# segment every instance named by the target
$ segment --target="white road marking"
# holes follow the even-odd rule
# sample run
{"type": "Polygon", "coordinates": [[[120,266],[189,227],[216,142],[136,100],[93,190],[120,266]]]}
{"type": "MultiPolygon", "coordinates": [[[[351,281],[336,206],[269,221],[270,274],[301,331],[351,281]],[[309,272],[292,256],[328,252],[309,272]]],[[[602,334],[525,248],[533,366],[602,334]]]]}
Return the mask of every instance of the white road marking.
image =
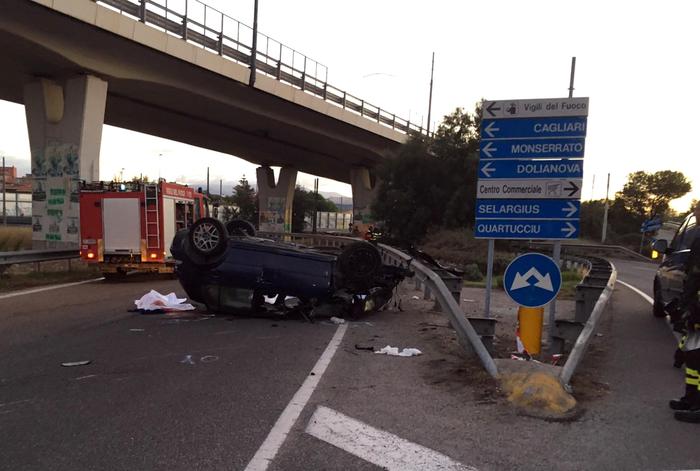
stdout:
{"type": "Polygon", "coordinates": [[[648,295],[637,288],[625,282],[618,279],[619,280],[616,281],[625,286],[638,294],[644,299],[648,302],[653,305],[653,298],[649,296],[648,295]]]}
{"type": "Polygon", "coordinates": [[[421,471],[445,471],[449,470],[460,471],[477,471],[474,467],[464,465],[447,456],[426,447],[411,442],[388,432],[370,426],[324,406],[319,406],[314,413],[307,426],[306,433],[389,471],[408,471],[412,470],[421,471]]]}
{"type": "Polygon", "coordinates": [[[244,471],[265,471],[276,455],[286,438],[320,381],[324,373],[341,343],[347,329],[347,324],[337,326],[337,330],[319,359],[308,376],[281,414],[265,440],[247,466],[244,471]]]}
{"type": "Polygon", "coordinates": [[[0,300],[14,297],[58,289],[63,288],[85,284],[103,280],[105,279],[102,277],[83,281],[63,284],[55,285],[32,289],[14,292],[8,294],[0,295],[0,300]]]}
{"type": "MultiPolygon", "coordinates": [[[[645,300],[653,306],[654,301],[652,297],[649,296],[645,293],[630,284],[625,282],[618,279],[617,282],[630,289],[639,295],[645,300]]],[[[668,319],[667,324],[673,336],[675,337],[677,341],[680,341],[680,334],[674,331],[669,319],[668,319]]]]}

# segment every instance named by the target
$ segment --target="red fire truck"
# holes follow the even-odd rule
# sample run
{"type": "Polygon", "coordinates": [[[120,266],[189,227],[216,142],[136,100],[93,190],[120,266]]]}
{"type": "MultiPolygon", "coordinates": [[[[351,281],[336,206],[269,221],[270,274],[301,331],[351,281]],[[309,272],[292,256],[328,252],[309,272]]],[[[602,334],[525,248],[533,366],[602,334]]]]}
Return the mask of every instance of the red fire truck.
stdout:
{"type": "Polygon", "coordinates": [[[84,183],[80,196],[81,258],[90,263],[97,263],[106,276],[115,277],[137,272],[171,273],[174,266],[170,251],[170,245],[176,232],[189,226],[202,217],[208,216],[208,200],[204,194],[184,185],[161,181],[157,183],[111,182],[84,183]]]}

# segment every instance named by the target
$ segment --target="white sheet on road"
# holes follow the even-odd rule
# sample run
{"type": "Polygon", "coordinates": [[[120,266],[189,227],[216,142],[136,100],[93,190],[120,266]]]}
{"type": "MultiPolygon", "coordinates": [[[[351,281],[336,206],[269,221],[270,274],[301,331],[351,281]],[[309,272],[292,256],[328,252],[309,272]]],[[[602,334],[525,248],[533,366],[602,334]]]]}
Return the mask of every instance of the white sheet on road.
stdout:
{"type": "Polygon", "coordinates": [[[399,352],[398,347],[392,347],[388,345],[383,348],[373,353],[380,354],[384,354],[392,356],[410,357],[420,355],[423,353],[419,349],[413,348],[405,348],[399,352]]]}
{"type": "Polygon", "coordinates": [[[185,311],[194,310],[195,308],[190,304],[185,303],[186,298],[177,298],[174,292],[167,295],[163,295],[154,290],[152,290],[139,299],[134,301],[136,305],[137,309],[149,311],[153,310],[174,311],[185,311]]]}

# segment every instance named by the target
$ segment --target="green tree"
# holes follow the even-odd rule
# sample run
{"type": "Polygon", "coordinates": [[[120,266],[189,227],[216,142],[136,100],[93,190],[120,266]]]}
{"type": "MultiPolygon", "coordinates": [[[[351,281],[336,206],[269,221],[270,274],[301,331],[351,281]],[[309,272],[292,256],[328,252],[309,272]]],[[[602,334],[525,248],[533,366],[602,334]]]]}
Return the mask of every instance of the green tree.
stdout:
{"type": "Polygon", "coordinates": [[[305,229],[304,218],[313,218],[314,210],[318,212],[337,212],[338,208],[333,202],[325,198],[321,195],[305,189],[298,184],[295,188],[292,211],[292,232],[303,232],[305,229]]]}
{"type": "Polygon", "coordinates": [[[629,174],[628,179],[622,190],[616,194],[616,198],[626,211],[642,219],[654,216],[665,216],[668,210],[670,201],[683,196],[691,190],[691,184],[681,172],[666,170],[650,173],[639,171],[629,174]]]}
{"type": "Polygon", "coordinates": [[[437,227],[467,227],[473,225],[478,164],[479,130],[481,119],[481,110],[479,104],[472,115],[460,108],[445,117],[432,138],[419,135],[412,135],[394,159],[387,159],[378,167],[377,172],[381,183],[372,210],[374,215],[385,223],[385,231],[400,243],[412,244],[421,240],[430,229],[437,227]]]}
{"type": "Polygon", "coordinates": [[[239,216],[240,218],[251,222],[257,225],[258,219],[258,209],[257,194],[254,188],[250,185],[245,176],[243,176],[234,188],[233,195],[231,198],[233,204],[239,208],[239,216]]]}
{"type": "Polygon", "coordinates": [[[594,240],[599,240],[602,235],[602,226],[604,217],[605,205],[605,201],[603,200],[582,201],[580,211],[580,231],[581,237],[594,240]]]}

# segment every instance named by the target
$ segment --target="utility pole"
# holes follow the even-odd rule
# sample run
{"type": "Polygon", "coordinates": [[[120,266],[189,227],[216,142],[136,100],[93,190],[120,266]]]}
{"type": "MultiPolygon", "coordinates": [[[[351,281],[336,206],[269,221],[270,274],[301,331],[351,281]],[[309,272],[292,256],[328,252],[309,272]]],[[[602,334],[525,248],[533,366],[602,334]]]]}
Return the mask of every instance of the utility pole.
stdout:
{"type": "MultiPolygon", "coordinates": [[[[556,299],[554,299],[549,303],[548,330],[549,346],[553,345],[553,337],[555,333],[556,303],[556,299]]],[[[571,59],[570,82],[568,98],[573,98],[574,84],[575,73],[576,57],[572,57],[571,59]]],[[[553,246],[553,254],[552,258],[558,267],[560,265],[561,251],[561,240],[555,240],[553,246]]]]}
{"type": "Polygon", "coordinates": [[[222,179],[220,179],[220,190],[219,194],[222,198],[223,196],[223,192],[222,179]]]}
{"type": "Polygon", "coordinates": [[[609,199],[608,197],[609,195],[610,173],[608,173],[607,178],[606,195],[605,199],[604,214],[602,232],[601,243],[605,243],[606,239],[607,225],[608,221],[609,199]]]}
{"type": "Polygon", "coordinates": [[[427,122],[427,130],[426,134],[430,137],[430,124],[431,120],[432,102],[433,88],[434,66],[435,53],[433,51],[432,55],[431,74],[430,84],[429,99],[428,117],[427,122]]]}
{"type": "Polygon", "coordinates": [[[249,86],[254,87],[256,78],[257,47],[258,25],[258,0],[254,0],[254,7],[253,30],[253,34],[251,52],[250,59],[251,57],[250,69],[250,73],[249,86]]]}
{"type": "Polygon", "coordinates": [[[3,190],[2,203],[3,225],[7,226],[6,202],[6,175],[5,158],[3,155],[2,160],[2,192],[3,190]]]}
{"type": "Polygon", "coordinates": [[[210,194],[210,180],[209,167],[207,167],[206,187],[206,195],[209,196],[210,194]]]}

